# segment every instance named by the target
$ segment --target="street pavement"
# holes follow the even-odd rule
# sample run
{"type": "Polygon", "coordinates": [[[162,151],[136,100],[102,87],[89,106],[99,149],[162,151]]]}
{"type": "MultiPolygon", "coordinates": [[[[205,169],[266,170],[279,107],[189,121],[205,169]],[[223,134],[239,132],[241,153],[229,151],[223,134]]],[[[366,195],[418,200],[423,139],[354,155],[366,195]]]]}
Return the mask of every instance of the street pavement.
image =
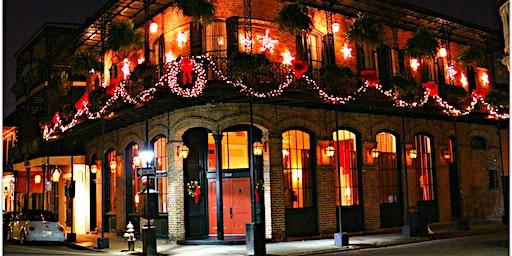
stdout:
{"type": "Polygon", "coordinates": [[[415,243],[384,247],[357,250],[322,254],[315,254],[324,256],[337,255],[369,256],[374,255],[444,255],[462,255],[466,256],[479,255],[486,255],[493,256],[508,255],[509,251],[509,240],[507,234],[493,234],[489,235],[482,235],[435,240],[415,243]]]}
{"type": "Polygon", "coordinates": [[[95,252],[88,250],[81,250],[73,249],[67,246],[61,244],[41,243],[34,243],[26,245],[20,245],[15,242],[11,242],[5,243],[4,241],[3,248],[3,255],[7,255],[11,256],[18,255],[39,255],[43,256],[48,255],[106,255],[100,252],[95,252]]]}

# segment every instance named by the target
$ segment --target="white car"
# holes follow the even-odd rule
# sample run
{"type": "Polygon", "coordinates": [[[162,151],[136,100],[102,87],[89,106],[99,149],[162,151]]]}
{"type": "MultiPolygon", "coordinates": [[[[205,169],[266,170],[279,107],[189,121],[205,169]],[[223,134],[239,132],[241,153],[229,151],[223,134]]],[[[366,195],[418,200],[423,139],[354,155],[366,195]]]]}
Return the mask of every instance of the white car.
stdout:
{"type": "Polygon", "coordinates": [[[7,232],[7,239],[10,240],[16,239],[22,244],[29,241],[64,242],[65,236],[64,226],[60,225],[54,214],[48,211],[38,210],[25,210],[16,215],[9,225],[7,232]]]}

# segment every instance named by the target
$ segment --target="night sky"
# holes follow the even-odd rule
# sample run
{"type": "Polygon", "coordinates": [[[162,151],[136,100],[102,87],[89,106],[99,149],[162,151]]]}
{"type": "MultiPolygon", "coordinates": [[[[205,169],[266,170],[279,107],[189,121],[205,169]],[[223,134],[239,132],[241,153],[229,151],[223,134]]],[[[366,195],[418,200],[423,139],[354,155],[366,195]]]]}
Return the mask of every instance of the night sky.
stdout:
{"type": "MultiPolygon", "coordinates": [[[[3,115],[4,117],[14,111],[14,106],[15,98],[11,91],[12,86],[15,81],[16,62],[14,56],[15,52],[46,22],[57,22],[84,23],[86,19],[97,12],[109,0],[3,0],[3,15],[3,34],[4,45],[3,54],[3,115]]],[[[498,14],[498,7],[495,0],[481,0],[477,1],[471,0],[401,0],[444,14],[497,30],[500,30],[501,25],[498,14]]],[[[214,0],[217,1],[228,1],[226,0],[214,0]]]]}

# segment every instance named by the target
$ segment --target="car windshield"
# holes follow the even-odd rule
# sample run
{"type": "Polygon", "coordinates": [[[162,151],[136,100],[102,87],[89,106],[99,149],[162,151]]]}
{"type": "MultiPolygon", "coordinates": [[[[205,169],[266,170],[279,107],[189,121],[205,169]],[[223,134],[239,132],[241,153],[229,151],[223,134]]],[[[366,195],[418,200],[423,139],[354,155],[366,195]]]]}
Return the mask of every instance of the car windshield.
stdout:
{"type": "Polygon", "coordinates": [[[26,213],[27,219],[31,221],[48,221],[52,222],[57,221],[55,216],[53,213],[46,211],[30,211],[26,213]]]}

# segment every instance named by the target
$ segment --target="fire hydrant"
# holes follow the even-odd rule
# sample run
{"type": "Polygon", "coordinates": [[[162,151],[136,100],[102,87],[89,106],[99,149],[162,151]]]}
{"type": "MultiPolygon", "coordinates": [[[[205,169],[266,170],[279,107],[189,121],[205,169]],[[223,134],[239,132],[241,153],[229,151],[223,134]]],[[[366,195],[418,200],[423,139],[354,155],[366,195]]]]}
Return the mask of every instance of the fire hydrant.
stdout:
{"type": "Polygon", "coordinates": [[[126,228],[128,228],[127,229],[123,235],[123,236],[126,240],[128,244],[128,251],[134,251],[134,243],[136,239],[134,235],[134,228],[133,224],[129,221],[129,222],[126,228]]]}

